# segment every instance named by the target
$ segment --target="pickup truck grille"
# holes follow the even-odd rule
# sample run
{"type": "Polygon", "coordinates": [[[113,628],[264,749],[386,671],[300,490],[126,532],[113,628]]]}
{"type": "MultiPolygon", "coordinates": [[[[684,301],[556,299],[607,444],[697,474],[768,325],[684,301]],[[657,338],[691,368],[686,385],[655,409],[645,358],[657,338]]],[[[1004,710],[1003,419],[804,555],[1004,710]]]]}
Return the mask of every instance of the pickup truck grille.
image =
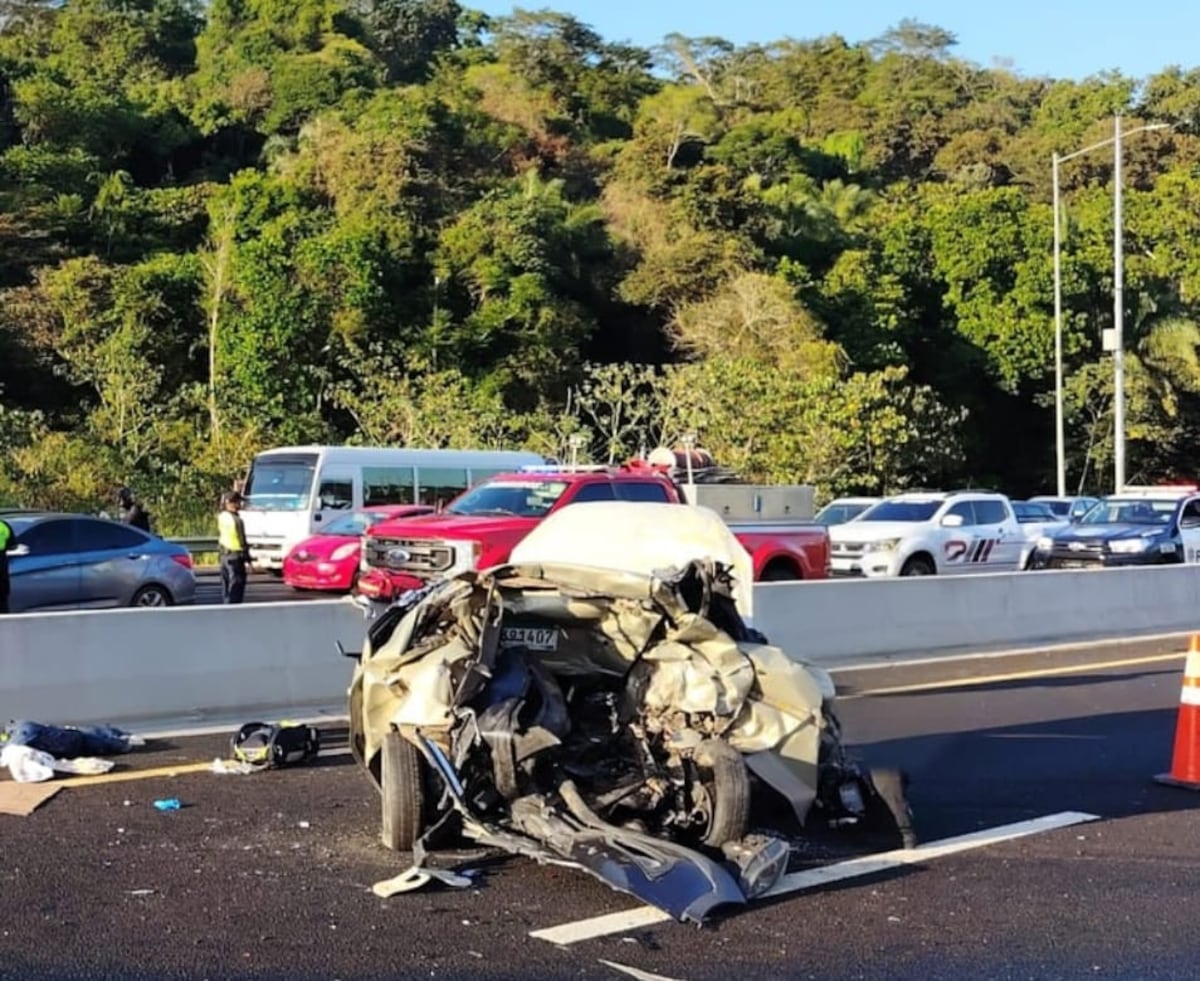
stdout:
{"type": "Polygon", "coordinates": [[[1104,542],[1080,542],[1076,541],[1069,544],[1055,543],[1051,551],[1051,556],[1055,558],[1070,559],[1094,558],[1103,554],[1105,550],[1104,542]]]}
{"type": "Polygon", "coordinates": [[[364,551],[366,561],[369,566],[381,569],[427,575],[447,571],[454,563],[454,551],[451,545],[439,541],[381,538],[368,538],[364,551]]]}

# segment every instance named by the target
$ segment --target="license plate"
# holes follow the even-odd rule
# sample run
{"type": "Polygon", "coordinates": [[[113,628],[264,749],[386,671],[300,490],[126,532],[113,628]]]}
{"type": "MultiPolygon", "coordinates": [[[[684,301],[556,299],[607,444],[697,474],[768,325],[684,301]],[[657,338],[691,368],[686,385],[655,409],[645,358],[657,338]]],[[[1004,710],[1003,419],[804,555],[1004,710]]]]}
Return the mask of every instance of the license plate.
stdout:
{"type": "Polygon", "coordinates": [[[501,629],[500,642],[500,647],[513,647],[520,646],[535,651],[553,651],[557,650],[558,632],[557,628],[528,627],[505,627],[501,629]]]}

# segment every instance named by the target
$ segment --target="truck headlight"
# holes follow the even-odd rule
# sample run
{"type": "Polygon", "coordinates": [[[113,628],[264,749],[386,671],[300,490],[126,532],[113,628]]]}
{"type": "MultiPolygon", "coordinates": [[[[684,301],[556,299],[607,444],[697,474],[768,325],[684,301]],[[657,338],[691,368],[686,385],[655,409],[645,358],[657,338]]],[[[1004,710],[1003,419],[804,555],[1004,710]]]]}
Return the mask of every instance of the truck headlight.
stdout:
{"type": "Polygon", "coordinates": [[[1114,553],[1124,554],[1137,553],[1145,551],[1151,546],[1153,539],[1149,537],[1140,537],[1138,538],[1118,539],[1109,543],[1109,550],[1114,553]]]}
{"type": "Polygon", "coordinates": [[[871,543],[868,547],[869,551],[884,552],[890,552],[897,549],[903,539],[897,538],[891,538],[887,539],[882,539],[871,543]]]}

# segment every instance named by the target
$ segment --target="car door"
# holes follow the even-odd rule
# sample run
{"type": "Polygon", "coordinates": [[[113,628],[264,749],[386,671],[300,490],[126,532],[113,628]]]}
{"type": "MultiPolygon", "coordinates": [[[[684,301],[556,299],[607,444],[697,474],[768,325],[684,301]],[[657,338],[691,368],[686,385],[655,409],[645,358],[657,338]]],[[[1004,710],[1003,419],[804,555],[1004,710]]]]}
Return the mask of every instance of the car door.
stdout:
{"type": "Polygon", "coordinates": [[[1007,502],[996,498],[987,498],[974,501],[979,536],[988,543],[980,551],[978,561],[981,567],[978,571],[1010,571],[1018,568],[1022,560],[1025,544],[1025,537],[1007,502]]]}
{"type": "Polygon", "coordinates": [[[321,533],[323,525],[355,507],[358,472],[352,467],[326,467],[321,472],[318,480],[317,493],[313,502],[313,511],[311,527],[312,533],[317,534],[321,533]]]}
{"type": "Polygon", "coordinates": [[[73,520],[69,518],[51,518],[34,523],[18,535],[14,544],[15,555],[10,557],[10,608],[13,613],[51,609],[73,608],[78,602],[80,576],[74,548],[73,520]]]}
{"type": "Polygon", "coordinates": [[[943,561],[940,571],[949,574],[958,574],[976,571],[975,564],[984,542],[977,535],[976,521],[973,503],[969,501],[957,501],[947,508],[940,519],[941,529],[945,534],[941,544],[943,561]]]}
{"type": "Polygon", "coordinates": [[[90,518],[74,519],[74,534],[80,578],[79,605],[92,608],[122,606],[128,605],[137,589],[148,576],[153,557],[148,547],[152,540],[139,530],[109,521],[90,518]]]}
{"type": "Polygon", "coordinates": [[[1193,498],[1184,503],[1180,512],[1179,527],[1183,550],[1183,561],[1190,563],[1200,563],[1200,498],[1193,498]]]}

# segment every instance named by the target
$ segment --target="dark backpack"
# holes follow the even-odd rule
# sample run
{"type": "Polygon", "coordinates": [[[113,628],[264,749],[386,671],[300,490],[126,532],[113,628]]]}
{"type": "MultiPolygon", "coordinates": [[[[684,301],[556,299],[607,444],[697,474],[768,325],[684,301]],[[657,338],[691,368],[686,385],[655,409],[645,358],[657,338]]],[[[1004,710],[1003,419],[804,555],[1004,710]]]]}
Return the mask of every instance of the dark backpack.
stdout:
{"type": "Polygon", "coordinates": [[[274,768],[309,762],[317,757],[319,750],[319,731],[313,726],[285,723],[250,722],[242,726],[231,740],[232,754],[236,760],[264,768],[274,768]]]}

